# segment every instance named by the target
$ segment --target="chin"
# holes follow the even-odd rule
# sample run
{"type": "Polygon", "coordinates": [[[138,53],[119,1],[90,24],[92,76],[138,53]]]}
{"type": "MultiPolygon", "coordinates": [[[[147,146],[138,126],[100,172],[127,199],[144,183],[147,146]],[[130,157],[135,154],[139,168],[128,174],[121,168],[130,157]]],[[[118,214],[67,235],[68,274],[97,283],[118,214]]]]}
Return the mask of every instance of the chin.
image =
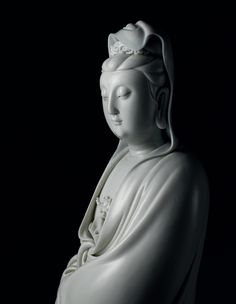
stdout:
{"type": "Polygon", "coordinates": [[[121,140],[121,139],[125,139],[127,137],[125,133],[122,129],[117,127],[115,129],[112,125],[112,128],[110,125],[110,128],[113,134],[121,140]]]}
{"type": "Polygon", "coordinates": [[[120,132],[116,130],[114,130],[116,131],[112,130],[113,134],[120,139],[124,139],[124,137],[122,133],[123,132],[120,132]]]}

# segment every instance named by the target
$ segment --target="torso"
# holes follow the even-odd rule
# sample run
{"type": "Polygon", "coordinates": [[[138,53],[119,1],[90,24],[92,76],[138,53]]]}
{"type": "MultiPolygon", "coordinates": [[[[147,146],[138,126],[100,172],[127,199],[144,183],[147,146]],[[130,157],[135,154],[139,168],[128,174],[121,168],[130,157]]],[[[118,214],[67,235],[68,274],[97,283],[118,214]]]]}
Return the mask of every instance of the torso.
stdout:
{"type": "MultiPolygon", "coordinates": [[[[138,154],[140,155],[132,155],[128,152],[116,165],[111,172],[106,181],[99,195],[96,200],[97,205],[95,211],[94,215],[94,219],[89,226],[89,230],[92,235],[94,240],[96,241],[99,235],[107,215],[110,207],[121,185],[124,184],[126,178],[128,174],[134,168],[136,164],[140,164],[141,159],[146,159],[146,155],[138,154]]],[[[139,166],[139,170],[144,169],[142,176],[146,174],[151,167],[151,163],[145,162],[145,166],[139,166]]],[[[166,146],[164,145],[158,149],[162,150],[166,146]]]]}

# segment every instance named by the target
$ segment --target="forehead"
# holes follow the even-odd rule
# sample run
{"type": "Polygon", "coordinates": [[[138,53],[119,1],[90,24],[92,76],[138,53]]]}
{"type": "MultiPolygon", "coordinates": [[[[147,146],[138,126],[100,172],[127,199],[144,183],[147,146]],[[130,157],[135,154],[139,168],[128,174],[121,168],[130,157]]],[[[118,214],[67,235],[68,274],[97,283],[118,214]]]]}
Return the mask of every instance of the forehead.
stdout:
{"type": "Polygon", "coordinates": [[[139,87],[141,83],[146,83],[146,80],[144,76],[141,72],[134,70],[121,70],[123,71],[104,72],[101,74],[100,81],[100,86],[103,87],[107,88],[109,87],[113,88],[117,86],[124,86],[133,87],[131,88],[139,87]]]}

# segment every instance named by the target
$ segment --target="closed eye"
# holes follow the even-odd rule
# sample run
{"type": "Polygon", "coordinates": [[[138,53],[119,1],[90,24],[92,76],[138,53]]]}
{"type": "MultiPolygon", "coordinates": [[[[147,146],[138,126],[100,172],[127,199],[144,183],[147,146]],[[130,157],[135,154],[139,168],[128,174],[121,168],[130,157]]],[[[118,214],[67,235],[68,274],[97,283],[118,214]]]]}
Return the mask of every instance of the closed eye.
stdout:
{"type": "Polygon", "coordinates": [[[124,86],[119,86],[116,93],[117,98],[121,99],[125,99],[129,97],[131,93],[131,91],[128,87],[124,86]]]}
{"type": "Polygon", "coordinates": [[[122,94],[118,95],[118,98],[124,98],[125,99],[129,97],[131,93],[132,92],[127,92],[127,93],[120,95],[122,94]]]}

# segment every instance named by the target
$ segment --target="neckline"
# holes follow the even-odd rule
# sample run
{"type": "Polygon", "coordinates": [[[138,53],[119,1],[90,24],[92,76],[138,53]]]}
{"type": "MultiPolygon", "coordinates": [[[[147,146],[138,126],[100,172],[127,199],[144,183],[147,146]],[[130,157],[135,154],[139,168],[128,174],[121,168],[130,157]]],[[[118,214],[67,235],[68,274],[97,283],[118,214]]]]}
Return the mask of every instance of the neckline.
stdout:
{"type": "Polygon", "coordinates": [[[152,151],[147,152],[131,153],[128,149],[127,156],[133,159],[137,158],[140,159],[148,157],[155,156],[153,155],[157,156],[163,152],[163,150],[165,150],[168,145],[169,147],[170,143],[168,142],[163,143],[161,146],[160,146],[152,150],[152,151]]]}

